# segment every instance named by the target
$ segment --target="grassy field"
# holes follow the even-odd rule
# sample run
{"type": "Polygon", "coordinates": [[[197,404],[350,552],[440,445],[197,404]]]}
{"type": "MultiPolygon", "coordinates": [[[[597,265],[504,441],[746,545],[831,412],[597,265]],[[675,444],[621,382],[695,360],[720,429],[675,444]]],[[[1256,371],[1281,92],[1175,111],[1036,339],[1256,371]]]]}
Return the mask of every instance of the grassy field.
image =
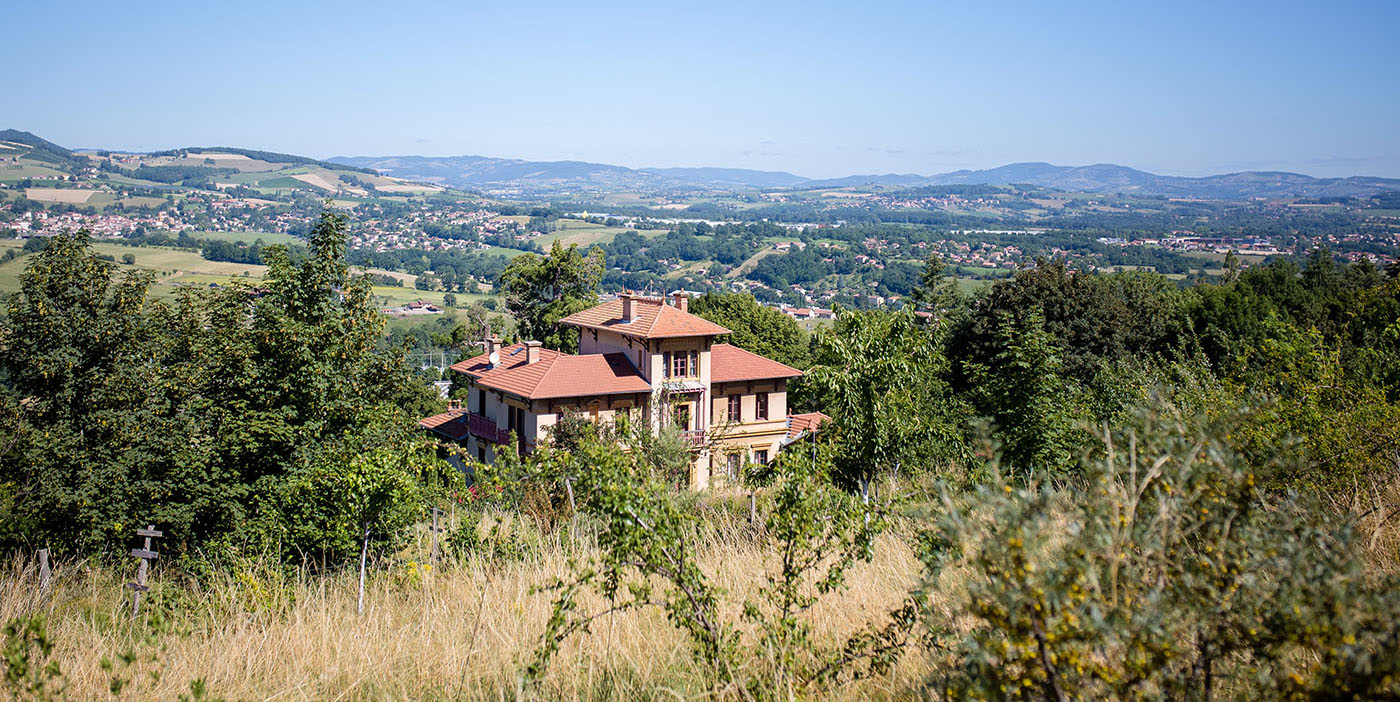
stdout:
{"type": "MultiPolygon", "coordinates": [[[[548,249],[554,241],[559,241],[564,246],[577,243],[583,249],[593,244],[610,243],[617,234],[628,231],[637,231],[623,227],[609,227],[580,220],[570,219],[562,219],[557,222],[558,227],[556,231],[545,235],[536,240],[543,248],[548,249]]],[[[642,235],[653,235],[660,232],[649,232],[642,235]]]]}
{"type": "MultiPolygon", "coordinates": [[[[364,615],[356,615],[356,576],[352,570],[326,578],[284,573],[254,561],[220,572],[196,588],[164,560],[158,563],[145,607],[161,614],[161,627],[134,626],[129,616],[128,571],[76,562],[58,563],[52,596],[41,600],[31,585],[35,574],[16,561],[0,572],[0,621],[28,612],[43,611],[48,616],[53,652],[74,699],[107,699],[114,674],[131,680],[121,699],[174,699],[189,692],[191,682],[202,678],[213,698],[232,700],[518,699],[522,669],[533,657],[551,610],[551,594],[536,589],[566,572],[566,561],[591,549],[556,533],[522,560],[498,562],[471,555],[424,569],[429,547],[423,538],[405,551],[376,558],[368,580],[364,615]],[[135,663],[120,663],[119,655],[135,651],[135,663]]],[[[538,699],[702,699],[713,684],[704,669],[693,662],[688,643],[657,610],[625,613],[596,623],[592,633],[566,641],[543,680],[538,699]]],[[[875,562],[857,566],[848,576],[849,591],[820,603],[811,613],[817,641],[837,640],[853,633],[861,622],[896,607],[918,575],[918,562],[902,539],[887,535],[877,542],[875,562]]],[[[738,600],[763,584],[761,564],[769,556],[741,524],[732,524],[700,549],[697,563],[738,600]]],[[[830,698],[890,698],[906,693],[927,673],[921,656],[906,656],[891,673],[836,689],[830,698]]],[[[587,596],[581,606],[596,610],[603,603],[587,596]]]]}

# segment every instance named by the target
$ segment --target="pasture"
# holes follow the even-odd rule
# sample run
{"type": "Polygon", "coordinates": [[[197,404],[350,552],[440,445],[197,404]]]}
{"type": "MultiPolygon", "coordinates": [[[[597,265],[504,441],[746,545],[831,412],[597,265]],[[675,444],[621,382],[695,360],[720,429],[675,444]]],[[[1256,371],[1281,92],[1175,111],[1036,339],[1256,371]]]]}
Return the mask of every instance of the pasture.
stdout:
{"type": "Polygon", "coordinates": [[[31,200],[42,202],[68,204],[84,204],[98,191],[89,189],[29,187],[26,191],[26,197],[31,200]]]}

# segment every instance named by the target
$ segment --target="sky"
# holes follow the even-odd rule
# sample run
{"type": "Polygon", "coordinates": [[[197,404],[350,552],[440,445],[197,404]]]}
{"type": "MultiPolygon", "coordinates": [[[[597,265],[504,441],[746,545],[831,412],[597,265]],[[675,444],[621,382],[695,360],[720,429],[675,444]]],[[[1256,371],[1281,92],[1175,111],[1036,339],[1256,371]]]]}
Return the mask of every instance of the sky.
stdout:
{"type": "Polygon", "coordinates": [[[1116,163],[1164,174],[1197,175],[1245,170],[1285,170],[1319,176],[1400,175],[1400,0],[1097,2],[727,2],[275,2],[57,2],[19,2],[7,7],[0,55],[0,128],[21,128],[70,148],[153,150],[190,146],[238,146],[324,158],[339,155],[475,155],[542,160],[576,159],[634,166],[710,166],[783,170],[814,178],[873,173],[933,173],[1027,161],[1072,165],[1116,163]]]}

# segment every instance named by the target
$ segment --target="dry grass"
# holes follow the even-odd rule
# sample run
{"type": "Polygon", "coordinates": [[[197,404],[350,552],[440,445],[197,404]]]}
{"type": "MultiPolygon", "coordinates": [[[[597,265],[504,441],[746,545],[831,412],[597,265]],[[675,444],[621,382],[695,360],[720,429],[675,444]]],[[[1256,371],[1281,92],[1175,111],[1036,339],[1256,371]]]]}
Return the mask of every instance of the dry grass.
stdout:
{"type": "MultiPolygon", "coordinates": [[[[287,581],[275,570],[250,563],[195,587],[169,568],[159,573],[151,592],[151,610],[167,615],[156,629],[134,627],[128,617],[129,595],[121,583],[132,575],[75,563],[58,565],[53,595],[42,600],[35,591],[33,572],[14,564],[0,579],[0,620],[35,611],[48,612],[54,650],[75,699],[107,699],[111,673],[100,663],[132,649],[139,658],[124,675],[139,681],[125,699],[172,699],[188,691],[191,680],[203,678],[216,696],[229,700],[392,699],[511,699],[519,696],[521,671],[532,658],[551,610],[551,596],[536,589],[564,573],[571,548],[556,539],[535,555],[517,563],[495,564],[477,558],[449,561],[419,577],[404,556],[371,572],[364,616],[357,616],[354,573],[328,577],[296,576],[287,581]],[[159,665],[159,680],[151,680],[147,672],[159,665]]],[[[538,692],[547,699],[686,699],[709,696],[711,685],[703,670],[692,661],[687,641],[656,611],[622,614],[595,626],[593,633],[565,643],[538,692]]],[[[835,641],[897,606],[917,577],[917,561],[902,539],[888,534],[880,542],[876,560],[853,573],[850,591],[811,613],[818,636],[835,641]]],[[[760,584],[763,554],[752,542],[735,534],[719,534],[703,555],[704,568],[729,592],[728,615],[737,621],[739,602],[760,584]]],[[[909,654],[890,675],[834,691],[832,698],[904,696],[924,674],[922,658],[909,654]]]]}

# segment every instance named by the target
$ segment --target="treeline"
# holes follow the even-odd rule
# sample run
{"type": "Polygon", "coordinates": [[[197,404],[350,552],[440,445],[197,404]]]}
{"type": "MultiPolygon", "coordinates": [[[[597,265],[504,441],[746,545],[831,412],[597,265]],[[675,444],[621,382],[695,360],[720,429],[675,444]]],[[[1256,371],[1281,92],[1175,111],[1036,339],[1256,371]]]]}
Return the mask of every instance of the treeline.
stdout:
{"type": "Polygon", "coordinates": [[[115,278],[111,266],[93,256],[85,236],[57,235],[26,269],[19,292],[9,296],[0,346],[0,399],[8,437],[0,463],[0,545],[41,545],[60,553],[121,553],[134,524],[157,523],[179,537],[163,550],[176,559],[200,551],[213,558],[236,547],[334,563],[356,552],[363,537],[377,542],[396,538],[393,529],[416,518],[432,485],[458,479],[424,449],[411,419],[436,411],[436,399],[406,367],[401,351],[382,347],[384,319],[373,304],[367,279],[352,275],[344,257],[344,220],[327,212],[313,232],[305,255],[293,259],[281,246],[264,249],[267,276],[256,286],[234,285],[213,289],[184,289],[171,301],[150,297],[151,273],[136,270],[115,278]]]}
{"type": "Polygon", "coordinates": [[[353,249],[348,254],[348,261],[354,265],[409,273],[415,275],[420,275],[427,271],[433,271],[438,285],[448,292],[477,292],[476,286],[482,282],[492,283],[497,280],[508,264],[510,259],[503,255],[493,255],[454,249],[422,250],[395,249],[381,252],[368,249],[353,249]]]}

